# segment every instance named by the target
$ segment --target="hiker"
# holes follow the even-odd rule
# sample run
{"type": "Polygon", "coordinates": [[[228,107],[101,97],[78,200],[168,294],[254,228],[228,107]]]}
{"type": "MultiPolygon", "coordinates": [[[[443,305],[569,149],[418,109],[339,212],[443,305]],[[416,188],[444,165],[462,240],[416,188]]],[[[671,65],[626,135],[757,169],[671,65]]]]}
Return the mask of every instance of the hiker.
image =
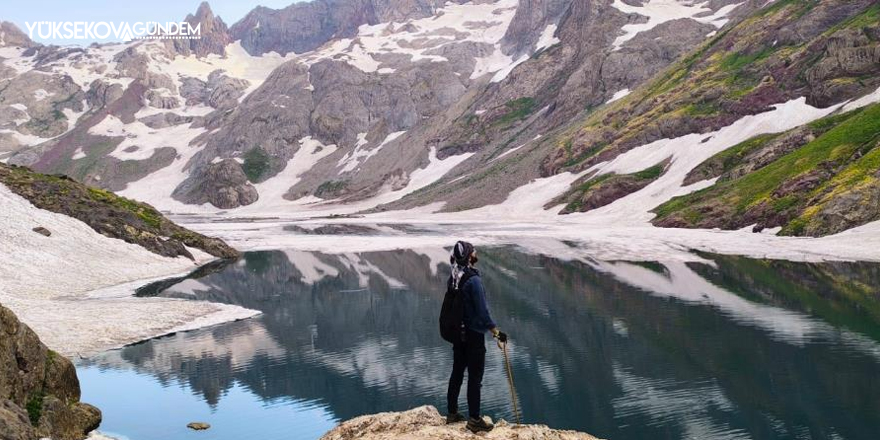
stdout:
{"type": "Polygon", "coordinates": [[[466,369],[468,374],[467,398],[468,410],[467,428],[473,432],[490,431],[494,428],[493,424],[482,417],[480,413],[481,385],[485,367],[486,346],[484,334],[489,332],[502,343],[507,342],[507,335],[500,331],[492,319],[487,306],[485,291],[481,281],[479,272],[473,267],[478,260],[475,248],[469,243],[460,241],[455,244],[451,258],[452,272],[447,283],[447,292],[440,318],[441,336],[453,344],[453,370],[449,381],[447,397],[448,411],[446,422],[450,424],[464,421],[465,417],[458,412],[458,400],[466,369]]]}

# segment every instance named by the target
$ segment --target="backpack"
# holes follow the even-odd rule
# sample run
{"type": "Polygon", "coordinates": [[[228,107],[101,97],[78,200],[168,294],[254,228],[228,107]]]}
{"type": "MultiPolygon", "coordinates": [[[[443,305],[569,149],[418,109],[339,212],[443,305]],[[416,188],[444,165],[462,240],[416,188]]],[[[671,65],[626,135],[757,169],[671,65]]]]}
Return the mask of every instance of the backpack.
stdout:
{"type": "Polygon", "coordinates": [[[451,276],[447,284],[447,290],[443,302],[439,319],[440,333],[442,338],[448,342],[455,344],[464,340],[464,293],[462,289],[472,276],[478,275],[476,271],[470,268],[466,268],[458,284],[458,289],[453,288],[453,281],[451,276]]]}

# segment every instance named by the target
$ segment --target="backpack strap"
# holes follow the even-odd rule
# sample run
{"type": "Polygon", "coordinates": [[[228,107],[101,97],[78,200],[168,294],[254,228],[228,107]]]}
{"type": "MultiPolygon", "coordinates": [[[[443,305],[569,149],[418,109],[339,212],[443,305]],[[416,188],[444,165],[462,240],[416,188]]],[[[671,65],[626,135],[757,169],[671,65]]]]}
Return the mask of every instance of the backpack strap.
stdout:
{"type": "Polygon", "coordinates": [[[463,292],[463,288],[468,281],[474,276],[478,276],[479,272],[475,269],[469,267],[465,268],[464,272],[458,284],[458,290],[463,292]]]}

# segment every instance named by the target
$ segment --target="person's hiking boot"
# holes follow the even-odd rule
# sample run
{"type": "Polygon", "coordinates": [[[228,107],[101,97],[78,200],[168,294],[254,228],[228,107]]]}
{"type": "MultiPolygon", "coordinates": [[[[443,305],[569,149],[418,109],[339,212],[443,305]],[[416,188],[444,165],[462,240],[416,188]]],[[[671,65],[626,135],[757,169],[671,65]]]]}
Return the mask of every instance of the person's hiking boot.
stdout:
{"type": "Polygon", "coordinates": [[[475,418],[471,417],[468,421],[466,427],[474,433],[483,432],[488,432],[494,429],[494,425],[491,421],[487,421],[486,417],[475,418]]]}
{"type": "Polygon", "coordinates": [[[452,424],[462,422],[464,422],[466,419],[463,415],[458,412],[454,412],[456,413],[449,413],[446,417],[446,424],[452,424]]]}

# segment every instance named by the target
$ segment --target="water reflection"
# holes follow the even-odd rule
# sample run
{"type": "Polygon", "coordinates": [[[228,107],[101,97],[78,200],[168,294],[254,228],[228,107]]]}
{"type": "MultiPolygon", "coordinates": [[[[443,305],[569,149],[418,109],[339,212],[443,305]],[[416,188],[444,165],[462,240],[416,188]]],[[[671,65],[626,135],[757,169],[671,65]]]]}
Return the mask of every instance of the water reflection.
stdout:
{"type": "MultiPolygon", "coordinates": [[[[880,428],[880,383],[875,379],[880,363],[880,302],[878,265],[849,263],[811,264],[760,261],[732,257],[704,256],[714,264],[566,261],[500,248],[483,250],[480,262],[496,318],[513,337],[512,354],[519,397],[526,421],[579,430],[614,439],[871,438],[880,428]]],[[[436,320],[448,268],[444,249],[419,249],[406,251],[332,255],[297,251],[248,253],[236,264],[178,282],[167,290],[145,289],[142,294],[220,301],[264,311],[259,318],[160,339],[114,351],[85,362],[82,376],[86,399],[110,409],[103,428],[139,440],[181,438],[192,435],[159,415],[137,410],[137,403],[106,388],[107,382],[136,388],[127,397],[139,400],[150,386],[164,404],[181,407],[180,416],[228,425],[245,424],[253,438],[315,438],[336,421],[367,413],[405,409],[424,404],[441,405],[451,361],[450,349],[437,335],[436,320]]],[[[511,410],[499,352],[491,349],[484,390],[487,412],[510,419],[511,410]]],[[[240,428],[210,430],[211,439],[242,438],[240,428]]]]}

